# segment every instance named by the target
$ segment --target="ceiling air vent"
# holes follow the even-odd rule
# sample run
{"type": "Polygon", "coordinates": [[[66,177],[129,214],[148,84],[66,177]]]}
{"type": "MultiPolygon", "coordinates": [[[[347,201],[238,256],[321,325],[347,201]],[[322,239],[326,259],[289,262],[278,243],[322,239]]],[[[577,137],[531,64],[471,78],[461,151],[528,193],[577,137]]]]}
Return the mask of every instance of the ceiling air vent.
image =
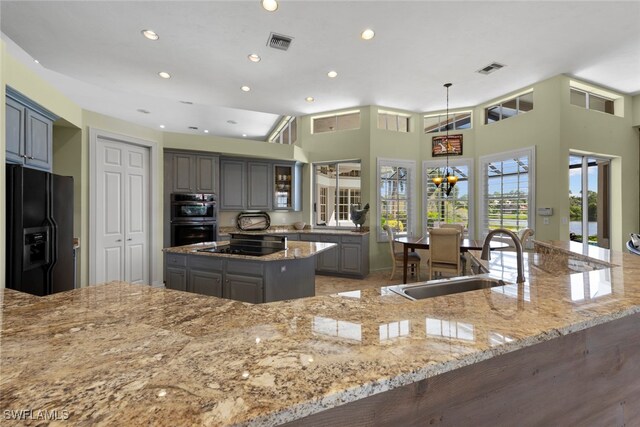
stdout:
{"type": "Polygon", "coordinates": [[[492,63],[476,71],[478,72],[478,73],[487,75],[504,67],[505,65],[495,62],[492,63]]]}
{"type": "Polygon", "coordinates": [[[268,39],[267,46],[272,48],[281,50],[286,51],[292,43],[293,37],[277,34],[272,32],[268,39]]]}

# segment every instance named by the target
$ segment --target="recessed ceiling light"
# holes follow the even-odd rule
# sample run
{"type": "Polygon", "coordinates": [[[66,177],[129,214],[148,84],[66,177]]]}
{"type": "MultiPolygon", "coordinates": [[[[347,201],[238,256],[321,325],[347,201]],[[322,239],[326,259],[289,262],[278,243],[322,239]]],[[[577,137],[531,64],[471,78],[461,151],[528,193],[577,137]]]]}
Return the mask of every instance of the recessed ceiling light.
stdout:
{"type": "Polygon", "coordinates": [[[141,32],[143,36],[150,40],[154,40],[154,41],[159,39],[159,35],[153,31],[148,29],[144,30],[141,31],[141,32]]]}
{"type": "Polygon", "coordinates": [[[159,127],[162,129],[166,128],[165,127],[165,125],[160,125],[159,127]]]}
{"type": "Polygon", "coordinates": [[[329,78],[333,78],[337,77],[338,73],[336,71],[332,70],[327,73],[327,75],[329,78]]]}
{"type": "Polygon", "coordinates": [[[375,32],[371,29],[365,29],[361,34],[361,38],[364,40],[369,40],[375,37],[375,32]]]}
{"type": "Polygon", "coordinates": [[[248,86],[245,85],[241,87],[241,90],[245,92],[248,92],[252,89],[248,86]]]}
{"type": "Polygon", "coordinates": [[[167,79],[171,78],[171,75],[167,72],[161,71],[163,72],[159,72],[158,75],[162,78],[167,79]]]}
{"type": "Polygon", "coordinates": [[[250,54],[249,56],[248,54],[248,59],[253,62],[256,63],[261,61],[261,59],[259,55],[255,54],[250,54]]]}
{"type": "Polygon", "coordinates": [[[315,99],[314,98],[309,96],[310,97],[306,97],[305,100],[308,102],[314,102],[315,99]]]}
{"type": "Polygon", "coordinates": [[[266,10],[272,12],[277,10],[278,8],[278,2],[275,0],[261,0],[262,7],[266,10]]]}
{"type": "Polygon", "coordinates": [[[204,132],[205,133],[209,133],[209,130],[205,129],[204,132]]]}
{"type": "Polygon", "coordinates": [[[227,120],[227,123],[234,125],[238,123],[237,122],[233,120],[227,120]]]}
{"type": "Polygon", "coordinates": [[[247,134],[245,133],[242,134],[243,137],[247,137],[247,134]]]}
{"type": "Polygon", "coordinates": [[[39,60],[35,59],[34,58],[34,63],[39,64],[40,63],[39,60]]]}

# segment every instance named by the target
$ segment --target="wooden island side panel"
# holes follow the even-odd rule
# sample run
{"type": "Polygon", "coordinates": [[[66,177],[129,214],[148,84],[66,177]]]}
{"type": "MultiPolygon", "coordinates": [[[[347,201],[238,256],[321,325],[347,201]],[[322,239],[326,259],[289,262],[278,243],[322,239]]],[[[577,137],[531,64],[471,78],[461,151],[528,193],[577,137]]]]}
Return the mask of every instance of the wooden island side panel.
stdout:
{"type": "Polygon", "coordinates": [[[640,425],[640,313],[564,336],[445,373],[425,380],[318,413],[287,424],[287,426],[494,426],[549,426],[553,425],[616,426],[640,425]]]}

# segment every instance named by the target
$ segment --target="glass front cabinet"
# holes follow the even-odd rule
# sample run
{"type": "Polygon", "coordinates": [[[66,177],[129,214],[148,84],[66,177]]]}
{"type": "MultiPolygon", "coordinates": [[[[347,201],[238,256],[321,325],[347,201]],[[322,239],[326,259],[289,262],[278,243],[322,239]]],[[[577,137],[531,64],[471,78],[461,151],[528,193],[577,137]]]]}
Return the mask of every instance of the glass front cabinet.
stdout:
{"type": "Polygon", "coordinates": [[[275,210],[288,210],[299,211],[301,207],[301,165],[295,164],[274,164],[274,171],[273,175],[274,185],[273,189],[274,193],[273,205],[275,210]]]}

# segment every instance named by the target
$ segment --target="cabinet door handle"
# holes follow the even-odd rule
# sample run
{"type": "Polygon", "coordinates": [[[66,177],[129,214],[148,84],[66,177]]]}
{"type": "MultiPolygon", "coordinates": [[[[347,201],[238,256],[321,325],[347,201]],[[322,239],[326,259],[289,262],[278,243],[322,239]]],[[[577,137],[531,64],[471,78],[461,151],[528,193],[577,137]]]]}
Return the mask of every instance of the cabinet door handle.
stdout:
{"type": "Polygon", "coordinates": [[[23,154],[20,154],[20,157],[27,159],[28,158],[27,155],[23,154]]]}
{"type": "Polygon", "coordinates": [[[120,242],[123,240],[121,239],[117,239],[116,242],[120,242]]]}
{"type": "Polygon", "coordinates": [[[128,238],[127,241],[131,241],[132,239],[133,238],[128,238]]]}
{"type": "Polygon", "coordinates": [[[29,156],[26,158],[31,160],[35,158],[32,156],[29,156]]]}

